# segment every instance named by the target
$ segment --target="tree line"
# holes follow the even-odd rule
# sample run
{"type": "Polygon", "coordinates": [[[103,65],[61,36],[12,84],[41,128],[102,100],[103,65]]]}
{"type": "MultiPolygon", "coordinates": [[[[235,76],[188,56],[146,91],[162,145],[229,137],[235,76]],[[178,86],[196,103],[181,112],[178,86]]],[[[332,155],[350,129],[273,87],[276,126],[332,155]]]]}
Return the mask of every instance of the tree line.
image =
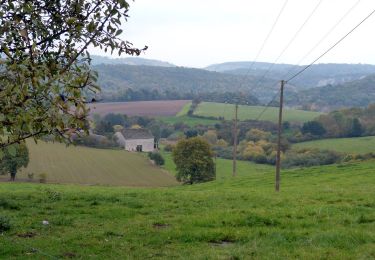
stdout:
{"type": "Polygon", "coordinates": [[[226,91],[222,92],[200,91],[183,91],[172,88],[173,89],[159,90],[155,88],[151,89],[146,88],[136,89],[130,88],[126,88],[113,92],[103,92],[100,96],[100,100],[107,102],[117,102],[140,101],[163,100],[197,100],[211,102],[230,103],[232,104],[237,103],[245,105],[259,105],[262,103],[254,95],[249,92],[232,92],[226,91]]]}

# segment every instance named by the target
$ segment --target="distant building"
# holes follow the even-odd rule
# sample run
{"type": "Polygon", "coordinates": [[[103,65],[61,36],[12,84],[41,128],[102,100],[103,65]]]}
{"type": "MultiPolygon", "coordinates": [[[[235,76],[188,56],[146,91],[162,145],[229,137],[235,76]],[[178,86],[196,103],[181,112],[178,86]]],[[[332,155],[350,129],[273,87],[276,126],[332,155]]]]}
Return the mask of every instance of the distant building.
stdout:
{"type": "Polygon", "coordinates": [[[149,152],[154,151],[155,147],[154,137],[150,132],[149,130],[145,129],[124,129],[120,131],[115,133],[115,135],[117,139],[118,144],[122,146],[125,150],[130,151],[145,152],[149,152]]]}

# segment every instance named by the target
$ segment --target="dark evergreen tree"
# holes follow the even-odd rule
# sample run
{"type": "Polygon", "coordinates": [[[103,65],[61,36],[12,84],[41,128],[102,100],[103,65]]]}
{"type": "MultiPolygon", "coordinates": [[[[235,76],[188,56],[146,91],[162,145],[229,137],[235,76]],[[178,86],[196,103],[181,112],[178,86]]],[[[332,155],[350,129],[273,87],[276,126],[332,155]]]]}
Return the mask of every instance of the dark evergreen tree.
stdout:
{"type": "Polygon", "coordinates": [[[350,137],[358,137],[362,135],[363,133],[363,129],[361,124],[358,118],[355,118],[352,120],[351,131],[349,134],[350,137]]]}
{"type": "Polygon", "coordinates": [[[325,128],[323,127],[322,123],[321,123],[317,121],[311,121],[304,123],[302,128],[301,130],[303,134],[306,134],[310,133],[312,135],[319,136],[323,136],[326,132],[325,128]]]}

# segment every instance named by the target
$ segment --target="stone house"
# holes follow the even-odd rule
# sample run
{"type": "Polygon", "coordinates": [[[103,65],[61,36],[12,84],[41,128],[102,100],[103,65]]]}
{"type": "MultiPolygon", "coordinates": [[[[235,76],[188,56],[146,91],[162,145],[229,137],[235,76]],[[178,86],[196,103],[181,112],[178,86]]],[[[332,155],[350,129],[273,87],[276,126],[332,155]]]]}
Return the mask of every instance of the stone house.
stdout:
{"type": "Polygon", "coordinates": [[[120,131],[115,133],[115,135],[117,142],[120,146],[124,147],[125,150],[130,151],[145,152],[149,152],[154,151],[155,147],[155,144],[154,137],[149,130],[145,129],[124,129],[120,131]]]}

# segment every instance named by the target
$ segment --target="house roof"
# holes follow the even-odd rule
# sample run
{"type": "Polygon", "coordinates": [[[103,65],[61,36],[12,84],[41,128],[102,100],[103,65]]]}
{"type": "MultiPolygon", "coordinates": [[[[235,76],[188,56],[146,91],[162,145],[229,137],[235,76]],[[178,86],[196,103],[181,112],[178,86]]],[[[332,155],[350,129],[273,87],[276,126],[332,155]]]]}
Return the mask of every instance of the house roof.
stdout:
{"type": "Polygon", "coordinates": [[[149,130],[145,129],[123,129],[121,132],[125,139],[153,139],[154,137],[149,130]]]}

